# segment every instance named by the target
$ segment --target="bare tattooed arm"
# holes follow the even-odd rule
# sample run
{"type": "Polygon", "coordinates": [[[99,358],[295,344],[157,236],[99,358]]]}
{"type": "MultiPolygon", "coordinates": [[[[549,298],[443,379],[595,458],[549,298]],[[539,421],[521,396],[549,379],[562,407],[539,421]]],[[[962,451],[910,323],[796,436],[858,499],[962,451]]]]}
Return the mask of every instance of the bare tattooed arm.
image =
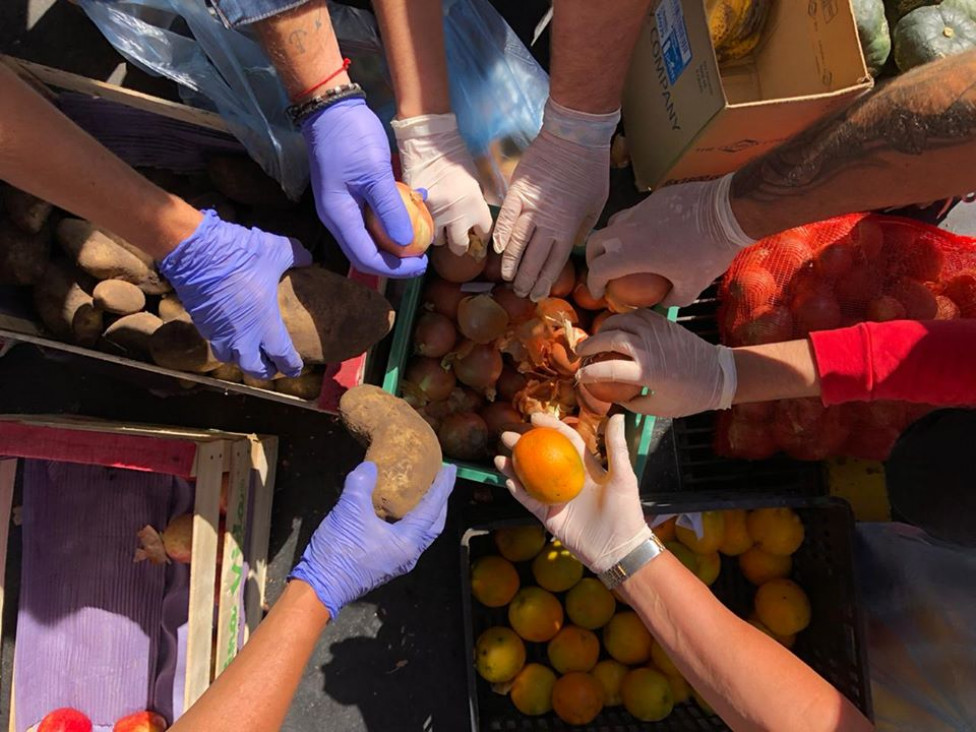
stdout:
{"type": "Polygon", "coordinates": [[[756,239],[806,223],[850,212],[939,200],[976,190],[976,50],[917,68],[866,95],[839,114],[821,122],[740,170],[733,178],[730,199],[736,217],[745,232],[756,239]]]}

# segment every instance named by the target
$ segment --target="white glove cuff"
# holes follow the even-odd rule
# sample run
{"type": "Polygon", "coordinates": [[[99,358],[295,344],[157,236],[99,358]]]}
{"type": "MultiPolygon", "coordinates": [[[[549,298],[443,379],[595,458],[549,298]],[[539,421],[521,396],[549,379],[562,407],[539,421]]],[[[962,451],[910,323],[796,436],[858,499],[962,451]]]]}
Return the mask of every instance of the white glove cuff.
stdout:
{"type": "Polygon", "coordinates": [[[747,235],[741,228],[732,210],[730,200],[730,188],[734,173],[729,173],[716,181],[714,207],[718,225],[725,240],[739,247],[748,247],[757,241],[747,235]]]}
{"type": "Polygon", "coordinates": [[[406,140],[429,136],[435,134],[458,131],[456,116],[452,113],[440,114],[422,115],[401,120],[393,119],[391,125],[397,140],[406,140]]]}
{"type": "Polygon", "coordinates": [[[601,556],[594,559],[590,568],[594,573],[599,574],[605,572],[626,557],[635,549],[650,538],[652,534],[651,530],[645,523],[632,538],[609,549],[601,556]]]}
{"type": "Polygon", "coordinates": [[[722,373],[722,389],[718,404],[715,408],[723,410],[730,409],[737,389],[737,374],[733,352],[730,348],[718,345],[718,363],[722,373]]]}
{"type": "Polygon", "coordinates": [[[543,130],[557,137],[586,147],[601,148],[609,147],[614,132],[620,119],[620,110],[605,114],[592,114],[569,109],[557,103],[550,97],[547,101],[544,113],[543,130]]]}

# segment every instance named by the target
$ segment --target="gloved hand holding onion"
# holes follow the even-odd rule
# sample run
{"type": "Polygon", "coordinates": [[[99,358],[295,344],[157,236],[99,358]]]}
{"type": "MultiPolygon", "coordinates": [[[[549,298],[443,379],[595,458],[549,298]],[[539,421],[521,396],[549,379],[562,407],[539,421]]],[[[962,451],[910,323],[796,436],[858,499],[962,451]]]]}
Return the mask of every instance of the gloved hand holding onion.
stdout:
{"type": "Polygon", "coordinates": [[[419,257],[424,255],[433,242],[434,236],[433,220],[425,204],[426,192],[415,191],[403,183],[396,182],[397,190],[407,210],[413,230],[414,237],[410,244],[402,246],[391,239],[383,227],[379,218],[367,204],[364,210],[365,225],[369,234],[381,249],[400,258],[419,257]]]}

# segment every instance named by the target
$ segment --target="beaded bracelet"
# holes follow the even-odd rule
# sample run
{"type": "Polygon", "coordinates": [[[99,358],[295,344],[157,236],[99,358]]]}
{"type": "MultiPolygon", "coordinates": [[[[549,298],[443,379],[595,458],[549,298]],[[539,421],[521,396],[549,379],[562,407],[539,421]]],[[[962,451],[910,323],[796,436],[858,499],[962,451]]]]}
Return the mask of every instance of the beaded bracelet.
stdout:
{"type": "Polygon", "coordinates": [[[295,126],[300,126],[301,122],[313,113],[320,111],[346,99],[355,98],[366,99],[365,92],[358,83],[350,83],[331,88],[322,94],[304,102],[288,106],[286,111],[295,126]]]}

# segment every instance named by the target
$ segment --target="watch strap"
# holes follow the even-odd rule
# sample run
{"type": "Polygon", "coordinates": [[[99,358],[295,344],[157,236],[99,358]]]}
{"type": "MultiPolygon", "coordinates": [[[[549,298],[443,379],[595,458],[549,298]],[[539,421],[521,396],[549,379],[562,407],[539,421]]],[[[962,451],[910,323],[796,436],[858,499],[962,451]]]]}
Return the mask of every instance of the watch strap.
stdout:
{"type": "Polygon", "coordinates": [[[651,534],[650,538],[641,543],[618,562],[605,571],[599,574],[599,578],[607,588],[612,590],[634,574],[646,564],[665,551],[665,547],[656,535],[651,534]]]}

